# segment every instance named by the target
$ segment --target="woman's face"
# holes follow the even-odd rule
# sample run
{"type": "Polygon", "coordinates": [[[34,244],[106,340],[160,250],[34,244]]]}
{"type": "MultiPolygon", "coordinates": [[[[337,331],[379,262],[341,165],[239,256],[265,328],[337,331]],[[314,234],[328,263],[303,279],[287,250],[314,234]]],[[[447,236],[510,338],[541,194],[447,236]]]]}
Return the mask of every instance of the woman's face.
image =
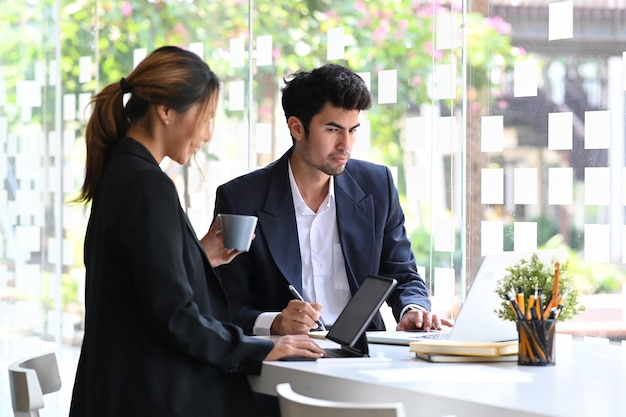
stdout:
{"type": "Polygon", "coordinates": [[[183,113],[173,112],[167,131],[165,154],[171,159],[182,165],[186,164],[192,156],[204,146],[210,142],[212,138],[214,120],[217,107],[217,99],[206,105],[199,103],[195,104],[183,113]]]}

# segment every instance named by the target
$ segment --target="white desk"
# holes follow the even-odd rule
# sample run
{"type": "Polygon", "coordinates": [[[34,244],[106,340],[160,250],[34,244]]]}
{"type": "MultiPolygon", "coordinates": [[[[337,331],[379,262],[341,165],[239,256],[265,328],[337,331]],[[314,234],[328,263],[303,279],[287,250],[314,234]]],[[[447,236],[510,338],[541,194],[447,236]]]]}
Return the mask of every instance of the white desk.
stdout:
{"type": "MultiPolygon", "coordinates": [[[[481,364],[457,364],[429,363],[415,358],[406,346],[370,345],[370,355],[374,357],[385,356],[392,361],[364,363],[360,360],[353,364],[322,364],[314,362],[264,362],[261,376],[250,378],[254,391],[276,396],[275,386],[282,382],[290,382],[297,392],[320,398],[350,401],[402,401],[407,409],[407,417],[439,417],[449,415],[460,417],[521,417],[525,416],[576,417],[626,417],[626,348],[618,345],[603,345],[572,340],[566,336],[557,335],[556,348],[556,365],[545,367],[520,366],[515,363],[481,364]]],[[[322,346],[330,346],[331,341],[319,341],[322,346]]]]}

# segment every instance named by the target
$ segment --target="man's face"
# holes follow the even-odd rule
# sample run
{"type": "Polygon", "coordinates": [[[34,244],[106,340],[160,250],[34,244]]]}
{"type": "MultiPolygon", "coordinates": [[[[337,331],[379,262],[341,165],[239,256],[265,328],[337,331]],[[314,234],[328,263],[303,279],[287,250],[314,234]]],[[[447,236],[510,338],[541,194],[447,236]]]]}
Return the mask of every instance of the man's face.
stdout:
{"type": "Polygon", "coordinates": [[[311,121],[308,134],[297,138],[296,150],[300,156],[308,165],[317,169],[328,175],[338,175],[342,173],[350,157],[351,150],[356,139],[356,131],[359,126],[359,110],[347,110],[335,107],[327,103],[319,114],[314,116],[311,121]]]}

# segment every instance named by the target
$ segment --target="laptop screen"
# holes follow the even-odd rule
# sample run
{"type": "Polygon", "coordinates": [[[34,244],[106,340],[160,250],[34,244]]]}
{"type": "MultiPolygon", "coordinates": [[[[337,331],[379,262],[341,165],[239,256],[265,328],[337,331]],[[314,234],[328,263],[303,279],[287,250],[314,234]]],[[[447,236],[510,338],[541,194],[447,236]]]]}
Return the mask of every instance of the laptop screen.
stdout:
{"type": "Polygon", "coordinates": [[[386,299],[397,284],[396,280],[391,278],[373,275],[369,275],[364,281],[337,318],[334,324],[328,332],[326,338],[335,342],[343,346],[353,346],[365,331],[376,313],[386,299]]]}

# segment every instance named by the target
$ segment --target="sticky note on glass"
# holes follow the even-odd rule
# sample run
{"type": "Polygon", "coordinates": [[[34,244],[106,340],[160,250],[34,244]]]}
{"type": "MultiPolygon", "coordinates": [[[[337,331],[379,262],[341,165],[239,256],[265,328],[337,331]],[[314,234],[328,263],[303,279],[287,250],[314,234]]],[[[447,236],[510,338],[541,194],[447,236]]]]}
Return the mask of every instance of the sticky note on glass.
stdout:
{"type": "Polygon", "coordinates": [[[271,154],[271,124],[267,123],[257,123],[255,128],[256,136],[256,154],[271,154]]]}
{"type": "Polygon", "coordinates": [[[548,149],[555,150],[571,150],[573,145],[573,114],[570,112],[564,112],[560,113],[548,113],[548,149]]]}
{"type": "Polygon", "coordinates": [[[532,97],[537,96],[537,68],[536,61],[532,59],[528,59],[528,60],[516,62],[514,66],[514,97],[532,97]]]}
{"type": "Polygon", "coordinates": [[[60,77],[60,74],[57,73],[57,64],[56,60],[51,60],[49,63],[48,82],[49,86],[53,86],[57,85],[57,77],[60,77]]]}
{"type": "Polygon", "coordinates": [[[345,50],[344,34],[344,30],[341,26],[340,28],[332,28],[328,30],[327,35],[327,61],[343,59],[345,50]]]}
{"type": "Polygon", "coordinates": [[[424,167],[411,166],[405,168],[406,172],[406,196],[409,201],[424,201],[427,196],[427,190],[425,178],[429,178],[429,171],[424,167]]]}
{"type": "Polygon", "coordinates": [[[38,178],[42,170],[39,155],[22,151],[15,156],[15,178],[19,180],[27,180],[34,179],[38,178]]]}
{"type": "Polygon", "coordinates": [[[92,112],[92,108],[90,105],[90,101],[92,97],[92,93],[80,93],[78,97],[78,112],[77,116],[79,121],[86,123],[90,116],[92,112]]]}
{"type": "Polygon", "coordinates": [[[449,217],[441,217],[434,219],[433,236],[434,234],[434,248],[436,251],[449,252],[453,252],[455,244],[455,233],[453,219],[449,217]]]}
{"type": "Polygon", "coordinates": [[[394,185],[397,187],[398,179],[398,167],[396,166],[390,166],[388,167],[391,173],[394,185]]]}
{"type": "Polygon", "coordinates": [[[260,67],[261,66],[271,66],[273,62],[272,49],[273,43],[273,39],[271,35],[265,35],[261,36],[258,36],[256,42],[256,65],[260,67]]]}
{"type": "Polygon", "coordinates": [[[244,110],[244,91],[245,85],[243,80],[238,80],[236,81],[232,81],[228,83],[228,98],[229,96],[228,105],[228,109],[231,111],[239,111],[244,110]]]}
{"type": "Polygon", "coordinates": [[[426,129],[426,121],[424,117],[419,116],[415,117],[407,117],[405,121],[405,147],[406,151],[414,151],[425,150],[425,141],[430,137],[426,129]]]}
{"type": "Polygon", "coordinates": [[[83,56],[79,58],[79,83],[86,83],[92,80],[92,61],[91,56],[83,56]]]}
{"type": "Polygon", "coordinates": [[[537,204],[537,196],[538,192],[537,181],[537,168],[514,168],[514,204],[537,204]]]}
{"type": "Polygon", "coordinates": [[[514,251],[527,252],[535,251],[537,248],[537,222],[514,222],[514,251]]]}
{"type": "Polygon", "coordinates": [[[43,85],[46,83],[46,62],[44,61],[37,61],[34,66],[34,80],[43,85]]]}
{"type": "Polygon", "coordinates": [[[244,40],[240,38],[233,38],[229,42],[230,62],[231,68],[239,68],[244,66],[244,62],[245,50],[244,40]]]}
{"type": "Polygon", "coordinates": [[[454,294],[455,270],[452,268],[448,268],[436,267],[434,270],[434,295],[441,299],[451,299],[454,294]]]}
{"type": "MultiPolygon", "coordinates": [[[[622,68],[622,86],[625,91],[626,89],[626,66],[623,65],[622,68]]],[[[622,56],[622,62],[626,62],[626,52],[624,52],[622,56]]],[[[624,247],[626,248],[626,244],[624,247]]]]}
{"type": "Polygon", "coordinates": [[[189,44],[189,50],[197,55],[202,59],[204,59],[204,46],[202,42],[193,42],[189,44]]]}
{"type": "Polygon", "coordinates": [[[364,117],[367,112],[362,112],[359,116],[359,120],[361,124],[357,130],[357,138],[353,145],[352,152],[352,156],[358,159],[370,159],[371,139],[371,133],[370,122],[364,117]]]}
{"type": "Polygon", "coordinates": [[[610,131],[610,115],[609,111],[585,111],[584,130],[585,137],[584,144],[584,149],[608,149],[610,145],[610,140],[611,136],[610,131]]]}
{"type": "Polygon", "coordinates": [[[445,117],[438,117],[436,120],[436,135],[437,139],[435,142],[436,151],[437,150],[443,153],[452,154],[457,150],[457,122],[455,116],[447,116],[445,117]]]}
{"type": "Polygon", "coordinates": [[[483,256],[490,253],[500,253],[503,251],[504,243],[504,224],[500,221],[481,221],[481,255],[483,256]]]}
{"type": "Polygon", "coordinates": [[[134,50],[133,51],[133,66],[135,67],[147,56],[147,52],[146,48],[138,48],[134,50]]]}
{"type": "Polygon", "coordinates": [[[611,253],[609,245],[610,239],[610,232],[609,225],[605,224],[585,224],[584,229],[584,260],[588,262],[609,262],[610,259],[609,254],[611,253]]]}
{"type": "Polygon", "coordinates": [[[452,49],[458,47],[458,38],[457,33],[459,28],[458,21],[458,15],[454,13],[447,14],[443,14],[436,17],[436,48],[440,50],[447,49],[452,49]]]}
{"type": "Polygon", "coordinates": [[[63,121],[74,121],[76,118],[76,94],[65,94],[63,97],[63,121]]]}
{"type": "Polygon", "coordinates": [[[0,73],[0,106],[2,106],[6,105],[6,84],[5,80],[4,75],[0,73]]]}
{"type": "MultiPolygon", "coordinates": [[[[0,148],[4,148],[4,144],[8,135],[8,121],[6,117],[0,117],[0,148]]],[[[0,179],[4,175],[6,175],[6,166],[3,166],[2,163],[3,158],[6,158],[6,155],[2,155],[0,152],[0,179]]]]}
{"type": "Polygon", "coordinates": [[[610,199],[610,168],[602,167],[585,167],[585,174],[584,195],[585,205],[599,205],[604,206],[609,205],[610,199]]]}
{"type": "MultiPolygon", "coordinates": [[[[622,169],[622,205],[626,206],[626,167],[622,169]]],[[[0,133],[2,133],[2,129],[0,129],[0,133]]],[[[624,245],[625,251],[626,249],[626,245],[624,245]]]]}
{"type": "Polygon", "coordinates": [[[503,204],[504,200],[504,172],[502,168],[487,168],[481,170],[481,204],[503,204]]]}
{"type": "Polygon", "coordinates": [[[481,119],[481,152],[502,152],[503,148],[503,116],[483,116],[481,119]]]}
{"type": "Polygon", "coordinates": [[[397,70],[383,70],[378,73],[378,104],[389,104],[397,102],[397,70]]]}
{"type": "Polygon", "coordinates": [[[368,72],[358,72],[357,75],[359,75],[363,80],[365,84],[369,91],[371,88],[371,74],[368,72]]]}
{"type": "Polygon", "coordinates": [[[573,38],[573,1],[565,1],[549,4],[549,31],[548,29],[549,40],[569,39],[573,38]]]}
{"type": "MultiPolygon", "coordinates": [[[[41,249],[41,238],[42,234],[40,228],[35,226],[16,226],[14,230],[15,234],[15,241],[16,247],[19,252],[39,252],[41,249]]],[[[18,212],[25,207],[16,207],[18,212]]]]}
{"type": "Polygon", "coordinates": [[[569,167],[563,167],[561,168],[549,168],[548,173],[548,204],[553,205],[571,205],[573,202],[573,168],[569,167]]]}
{"type": "Polygon", "coordinates": [[[452,99],[456,97],[456,81],[455,66],[451,64],[443,64],[439,65],[435,65],[435,99],[452,99]]]}
{"type": "Polygon", "coordinates": [[[19,81],[17,84],[16,89],[17,105],[23,107],[40,107],[42,102],[42,87],[38,82],[34,81],[24,80],[26,81],[19,81]]]}

